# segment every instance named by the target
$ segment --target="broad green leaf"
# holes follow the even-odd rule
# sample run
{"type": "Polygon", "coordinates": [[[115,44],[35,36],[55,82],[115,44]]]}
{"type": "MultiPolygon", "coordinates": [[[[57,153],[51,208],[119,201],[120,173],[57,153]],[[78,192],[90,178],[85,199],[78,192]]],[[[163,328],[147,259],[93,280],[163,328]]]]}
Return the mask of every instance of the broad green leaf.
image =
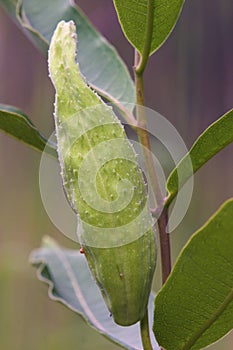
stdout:
{"type": "Polygon", "coordinates": [[[182,159],[178,165],[172,172],[169,177],[167,181],[167,187],[169,194],[167,203],[168,205],[178,192],[180,183],[180,186],[184,185],[187,180],[201,167],[209,160],[220,151],[232,142],[233,142],[233,109],[225,114],[215,122],[208,127],[199,137],[195,142],[187,155],[182,159]],[[191,171],[189,162],[191,157],[193,168],[193,172],[191,171]],[[178,172],[179,174],[179,180],[178,177],[178,172]]]}
{"type": "MultiPolygon", "coordinates": [[[[49,285],[49,297],[54,300],[61,302],[73,311],[81,315],[87,323],[110,340],[126,349],[137,350],[142,348],[140,339],[139,324],[129,327],[122,327],[115,324],[104,302],[100,292],[91,275],[84,256],[76,250],[70,250],[59,247],[51,238],[44,239],[44,247],[36,250],[31,255],[30,262],[38,268],[37,273],[38,278],[49,285]]],[[[149,303],[150,319],[152,322],[153,314],[153,308],[154,296],[151,295],[149,303]]],[[[159,350],[157,343],[153,339],[153,349],[159,350]]],[[[151,336],[154,337],[152,332],[151,336]]]]}
{"type": "Polygon", "coordinates": [[[134,47],[142,54],[144,49],[147,29],[147,24],[149,16],[148,13],[149,2],[153,2],[154,7],[152,37],[150,49],[150,55],[154,52],[162,45],[169,35],[174,27],[179,16],[185,0],[139,0],[141,1],[133,0],[114,0],[114,2],[121,26],[127,38],[134,47]]]}
{"type": "Polygon", "coordinates": [[[47,144],[47,146],[45,151],[56,158],[56,152],[55,145],[49,145],[47,140],[36,128],[27,116],[21,111],[13,107],[5,105],[0,105],[0,129],[11,136],[25,143],[35,149],[42,152],[47,144]]]}
{"type": "Polygon", "coordinates": [[[107,41],[91,24],[75,3],[67,0],[18,0],[17,16],[21,24],[30,36],[32,40],[47,57],[49,43],[57,24],[61,20],[73,20],[77,26],[80,70],[87,80],[99,94],[111,101],[117,103],[117,100],[131,111],[135,102],[135,91],[133,83],[128,71],[124,63],[119,56],[114,48],[107,41]]]}
{"type": "Polygon", "coordinates": [[[158,343],[167,350],[196,350],[204,348],[222,337],[230,331],[233,327],[233,209],[233,199],[230,199],[214,214],[204,226],[193,235],[181,253],[176,263],[170,276],[164,286],[155,299],[154,322],[153,330],[158,343]]]}

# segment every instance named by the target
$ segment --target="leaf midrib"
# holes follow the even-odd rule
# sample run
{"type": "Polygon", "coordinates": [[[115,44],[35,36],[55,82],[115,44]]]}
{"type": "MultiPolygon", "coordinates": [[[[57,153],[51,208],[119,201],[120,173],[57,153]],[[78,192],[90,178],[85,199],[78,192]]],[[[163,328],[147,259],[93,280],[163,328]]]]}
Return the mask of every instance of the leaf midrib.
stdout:
{"type": "Polygon", "coordinates": [[[212,316],[212,317],[207,320],[203,325],[190,339],[182,348],[182,350],[189,350],[203,334],[206,330],[210,328],[210,327],[219,317],[225,310],[228,306],[233,300],[233,287],[226,297],[222,304],[219,307],[212,316]]]}
{"type": "Polygon", "coordinates": [[[73,290],[78,301],[88,317],[91,322],[98,328],[103,332],[107,332],[106,331],[98,321],[93,314],[91,310],[86,302],[77,280],[74,274],[72,267],[70,263],[63,252],[58,248],[59,249],[54,249],[54,251],[57,256],[58,260],[60,260],[63,265],[64,268],[67,273],[67,275],[70,280],[73,290]]]}

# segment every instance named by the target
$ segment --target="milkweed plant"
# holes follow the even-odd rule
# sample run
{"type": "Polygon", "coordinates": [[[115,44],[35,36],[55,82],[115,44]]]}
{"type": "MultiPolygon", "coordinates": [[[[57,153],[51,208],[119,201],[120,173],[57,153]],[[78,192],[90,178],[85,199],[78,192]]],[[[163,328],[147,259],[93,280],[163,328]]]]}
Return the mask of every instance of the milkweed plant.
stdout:
{"type": "Polygon", "coordinates": [[[80,314],[87,323],[113,342],[126,349],[134,350],[139,349],[193,350],[203,349],[226,335],[233,328],[233,219],[233,199],[229,198],[188,241],[172,267],[171,260],[170,234],[183,219],[191,198],[193,187],[193,174],[216,154],[233,141],[233,110],[228,111],[205,130],[188,150],[175,128],[163,117],[146,107],[144,95],[144,72],[150,56],[156,53],[175,27],[185,0],[113,0],[114,6],[123,32],[129,43],[135,49],[132,79],[124,63],[116,51],[93,26],[77,6],[67,0],[55,0],[52,5],[44,0],[37,0],[12,2],[7,0],[0,3],[20,25],[36,46],[48,59],[49,76],[55,88],[54,119],[55,131],[49,139],[45,138],[26,115],[15,107],[0,105],[0,126],[3,131],[41,152],[40,187],[44,203],[49,195],[43,187],[50,174],[49,163],[56,162],[59,178],[57,189],[76,223],[75,237],[77,250],[69,250],[61,247],[51,238],[45,237],[41,248],[32,252],[30,259],[32,264],[37,267],[40,279],[48,284],[50,297],[62,302],[74,312],[80,314]],[[167,149],[174,162],[174,169],[166,177],[152,150],[151,140],[155,136],[167,149]],[[152,289],[152,282],[157,263],[157,251],[160,251],[162,286],[156,296],[152,289]],[[138,140],[129,136],[133,133],[138,140]]]}

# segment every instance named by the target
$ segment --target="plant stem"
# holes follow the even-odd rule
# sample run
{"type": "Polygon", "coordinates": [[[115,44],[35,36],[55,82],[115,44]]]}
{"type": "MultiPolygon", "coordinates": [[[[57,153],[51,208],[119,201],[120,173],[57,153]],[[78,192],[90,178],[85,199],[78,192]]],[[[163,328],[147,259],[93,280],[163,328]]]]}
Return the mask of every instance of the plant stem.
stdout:
{"type": "MultiPolygon", "coordinates": [[[[147,122],[145,106],[144,89],[143,74],[148,61],[151,49],[151,45],[153,30],[154,6],[154,0],[148,0],[147,18],[144,46],[141,56],[135,49],[134,75],[135,77],[136,99],[136,113],[138,126],[137,131],[139,141],[141,145],[147,170],[157,204],[157,208],[162,208],[164,205],[164,199],[160,188],[158,179],[152,156],[149,135],[147,129],[147,122]]],[[[162,273],[162,282],[165,282],[171,270],[171,261],[170,238],[166,230],[168,222],[168,211],[167,207],[164,207],[158,219],[158,227],[160,242],[162,273]]],[[[145,316],[140,322],[141,336],[144,350],[152,350],[152,347],[150,339],[148,319],[148,311],[145,316]]]]}
{"type": "Polygon", "coordinates": [[[167,207],[164,207],[163,210],[158,219],[158,227],[160,243],[161,260],[162,270],[162,283],[163,285],[166,281],[171,271],[171,255],[170,238],[169,233],[165,232],[168,224],[168,211],[167,207]]]}
{"type": "Polygon", "coordinates": [[[155,195],[158,207],[162,207],[164,202],[162,194],[159,185],[158,177],[157,176],[153,161],[153,157],[152,155],[150,141],[147,129],[146,114],[145,108],[140,107],[145,106],[144,97],[144,93],[143,78],[142,74],[137,74],[135,70],[136,99],[136,112],[138,124],[137,132],[140,144],[143,146],[142,152],[143,151],[145,162],[151,183],[153,191],[155,195]]]}
{"type": "Polygon", "coordinates": [[[141,336],[143,347],[144,350],[153,350],[153,348],[150,340],[149,329],[148,315],[148,311],[147,311],[144,317],[140,322],[140,328],[141,336]]]}
{"type": "MultiPolygon", "coordinates": [[[[143,76],[143,72],[139,71],[139,73],[135,67],[135,75],[136,97],[137,106],[136,109],[137,115],[138,127],[137,131],[140,144],[143,146],[143,153],[145,161],[152,187],[157,203],[157,208],[163,207],[164,203],[164,199],[162,195],[153,161],[149,137],[147,129],[146,116],[145,109],[139,106],[145,106],[144,95],[143,76]]],[[[168,223],[168,211],[167,207],[164,207],[161,214],[158,219],[158,228],[159,234],[161,255],[162,275],[162,282],[164,283],[170,273],[171,269],[171,262],[170,239],[169,234],[165,231],[168,223]]],[[[138,51],[135,54],[135,66],[141,63],[139,56],[138,51]]]]}

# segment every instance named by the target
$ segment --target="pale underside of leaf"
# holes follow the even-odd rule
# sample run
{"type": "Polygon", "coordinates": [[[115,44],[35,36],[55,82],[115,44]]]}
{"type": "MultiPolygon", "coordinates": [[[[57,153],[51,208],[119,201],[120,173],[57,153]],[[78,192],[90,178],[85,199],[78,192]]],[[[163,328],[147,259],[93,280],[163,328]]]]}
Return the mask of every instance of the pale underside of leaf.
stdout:
{"type": "Polygon", "coordinates": [[[24,27],[32,40],[47,57],[47,54],[50,40],[58,22],[61,20],[73,20],[77,27],[78,35],[79,59],[80,69],[90,85],[101,95],[102,95],[114,104],[120,104],[132,112],[135,102],[135,91],[133,82],[126,67],[113,46],[109,44],[105,38],[96,30],[75,3],[71,1],[65,0],[48,1],[43,0],[39,1],[35,0],[19,0],[17,7],[17,17],[22,27],[24,27]]]}
{"type": "MultiPolygon", "coordinates": [[[[115,324],[105,304],[100,292],[91,275],[85,259],[78,251],[65,249],[61,248],[50,239],[47,246],[32,252],[30,260],[32,264],[38,268],[37,273],[38,278],[49,285],[49,297],[55,301],[59,301],[75,312],[81,315],[87,323],[110,340],[126,349],[133,350],[137,350],[141,349],[140,333],[138,324],[130,327],[122,327],[115,324]]],[[[153,305],[154,296],[152,294],[149,302],[150,318],[152,321],[153,305]]],[[[159,349],[157,343],[153,340],[153,349],[159,349]]]]}

